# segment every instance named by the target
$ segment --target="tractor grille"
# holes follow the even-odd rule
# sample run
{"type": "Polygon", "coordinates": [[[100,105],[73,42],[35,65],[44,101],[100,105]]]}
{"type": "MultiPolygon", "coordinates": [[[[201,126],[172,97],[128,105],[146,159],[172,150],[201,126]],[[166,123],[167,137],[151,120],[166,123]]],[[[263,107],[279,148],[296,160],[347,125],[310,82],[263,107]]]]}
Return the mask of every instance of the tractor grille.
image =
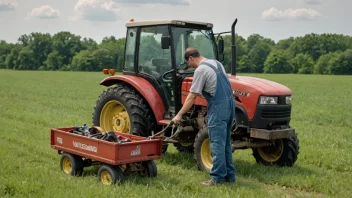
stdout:
{"type": "Polygon", "coordinates": [[[261,117],[265,119],[276,118],[290,118],[291,116],[291,109],[266,109],[262,110],[262,112],[261,117]]]}

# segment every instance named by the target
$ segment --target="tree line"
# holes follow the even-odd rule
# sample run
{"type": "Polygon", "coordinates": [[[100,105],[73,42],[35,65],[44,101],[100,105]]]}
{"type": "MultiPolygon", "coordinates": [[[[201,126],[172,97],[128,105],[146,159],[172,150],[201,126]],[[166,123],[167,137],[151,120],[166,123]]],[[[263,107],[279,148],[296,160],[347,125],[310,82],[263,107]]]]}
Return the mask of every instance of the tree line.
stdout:
{"type": "MultiPolygon", "coordinates": [[[[244,73],[276,73],[321,74],[343,75],[352,74],[352,36],[337,34],[316,34],[312,33],[296,38],[292,37],[281,40],[276,43],[271,38],[266,38],[258,34],[252,34],[246,40],[243,36],[236,35],[237,56],[237,72],[244,73]]],[[[124,52],[125,38],[117,38],[113,36],[103,38],[102,42],[98,44],[97,42],[90,38],[84,38],[83,37],[64,31],[52,35],[45,33],[36,33],[26,34],[19,37],[17,43],[8,43],[5,41],[0,41],[0,68],[6,69],[23,70],[49,70],[72,71],[100,71],[104,68],[113,68],[118,71],[122,71],[122,64],[124,52]]],[[[231,55],[231,35],[223,36],[225,44],[225,57],[223,63],[227,71],[230,71],[231,55]]]]}

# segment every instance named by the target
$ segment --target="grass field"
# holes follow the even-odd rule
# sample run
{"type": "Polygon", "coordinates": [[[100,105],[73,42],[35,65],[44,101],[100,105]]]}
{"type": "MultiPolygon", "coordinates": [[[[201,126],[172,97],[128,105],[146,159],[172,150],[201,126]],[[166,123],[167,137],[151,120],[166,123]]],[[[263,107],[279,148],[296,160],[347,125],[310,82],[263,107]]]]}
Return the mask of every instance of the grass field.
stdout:
{"type": "Polygon", "coordinates": [[[352,191],[352,76],[277,75],[251,75],[273,80],[289,87],[293,93],[293,108],[291,124],[299,134],[300,150],[296,164],[290,168],[282,168],[268,167],[256,164],[250,150],[235,151],[234,156],[237,175],[237,184],[228,184],[215,187],[204,187],[199,184],[210,177],[207,173],[198,171],[191,155],[180,153],[172,146],[161,160],[156,161],[158,169],[158,178],[146,178],[135,175],[128,176],[125,184],[120,186],[104,186],[96,180],[98,167],[86,168],[82,177],[74,177],[66,175],[60,171],[59,164],[60,156],[50,146],[50,128],[87,124],[91,125],[91,114],[96,100],[104,88],[98,84],[105,76],[101,73],[18,71],[0,70],[0,197],[162,197],[301,197],[352,197],[352,191]]]}

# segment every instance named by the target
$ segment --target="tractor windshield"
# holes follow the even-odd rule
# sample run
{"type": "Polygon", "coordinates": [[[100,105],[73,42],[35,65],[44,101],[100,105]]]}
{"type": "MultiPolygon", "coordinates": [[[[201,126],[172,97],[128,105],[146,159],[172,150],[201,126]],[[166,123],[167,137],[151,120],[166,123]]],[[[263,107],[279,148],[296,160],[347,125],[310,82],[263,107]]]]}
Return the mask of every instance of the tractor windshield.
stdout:
{"type": "Polygon", "coordinates": [[[214,39],[212,30],[207,30],[188,28],[174,27],[172,28],[173,40],[175,51],[176,67],[178,67],[185,62],[184,59],[184,54],[185,50],[189,47],[193,47],[198,49],[200,51],[201,55],[207,58],[212,59],[216,59],[216,45],[214,39]]]}

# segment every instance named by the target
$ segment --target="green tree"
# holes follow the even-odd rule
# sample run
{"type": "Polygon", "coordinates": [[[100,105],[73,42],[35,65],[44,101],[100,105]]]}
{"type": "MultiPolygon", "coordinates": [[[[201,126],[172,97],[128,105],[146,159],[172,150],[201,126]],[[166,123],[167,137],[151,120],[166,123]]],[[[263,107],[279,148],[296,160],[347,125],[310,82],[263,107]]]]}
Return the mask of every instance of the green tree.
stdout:
{"type": "Polygon", "coordinates": [[[109,36],[111,37],[104,37],[101,44],[98,45],[99,49],[105,49],[109,51],[110,55],[109,57],[113,60],[109,61],[106,61],[112,63],[114,64],[110,67],[115,69],[118,71],[122,71],[123,60],[124,54],[125,38],[116,39],[114,36],[109,36]]]}
{"type": "Polygon", "coordinates": [[[15,65],[15,69],[22,70],[32,70],[37,69],[35,66],[36,62],[33,50],[31,50],[28,46],[23,48],[22,49],[19,53],[17,63],[17,65],[15,65]]]}
{"type": "Polygon", "coordinates": [[[64,58],[60,55],[58,51],[53,51],[48,55],[47,59],[44,63],[44,66],[39,69],[46,70],[61,70],[64,66],[63,62],[64,58]]]}
{"type": "Polygon", "coordinates": [[[97,42],[90,38],[83,38],[82,42],[81,40],[82,44],[82,49],[87,50],[92,52],[97,49],[98,49],[98,45],[97,42]]]}
{"type": "Polygon", "coordinates": [[[287,39],[283,39],[279,41],[276,45],[277,50],[278,49],[285,50],[289,49],[293,42],[294,42],[294,38],[292,37],[291,37],[287,39]]]}
{"type": "Polygon", "coordinates": [[[253,69],[250,70],[253,72],[262,73],[264,69],[264,64],[267,58],[271,51],[272,46],[268,43],[264,41],[259,41],[253,46],[249,53],[249,58],[253,65],[253,69]]]}
{"type": "Polygon", "coordinates": [[[349,49],[342,53],[341,53],[336,57],[332,59],[329,63],[330,63],[329,67],[330,71],[331,74],[342,75],[348,75],[352,74],[352,49],[349,49]]]}
{"type": "Polygon", "coordinates": [[[334,53],[330,53],[320,56],[320,57],[314,66],[313,74],[330,74],[330,65],[333,65],[329,62],[334,58],[339,56],[339,53],[335,52],[334,53]]]}
{"type": "MultiPolygon", "coordinates": [[[[232,47],[231,39],[231,35],[225,35],[224,37],[223,35],[224,45],[224,59],[222,62],[227,73],[231,71],[231,60],[232,62],[231,53],[231,45],[232,47]]],[[[236,67],[239,67],[239,62],[242,56],[248,54],[248,49],[247,42],[243,37],[236,34],[235,40],[236,42],[236,60],[237,64],[236,67]]]]}
{"type": "Polygon", "coordinates": [[[15,44],[14,46],[13,44],[11,51],[7,56],[5,62],[6,68],[9,69],[16,69],[16,68],[18,64],[18,60],[19,54],[22,49],[23,48],[21,44],[15,44]]]}
{"type": "Polygon", "coordinates": [[[240,60],[238,64],[239,65],[237,69],[238,72],[244,73],[248,73],[253,72],[255,68],[253,66],[252,68],[252,63],[247,55],[243,55],[240,60]]]}
{"type": "Polygon", "coordinates": [[[0,68],[6,68],[6,57],[11,53],[11,49],[12,47],[10,43],[9,45],[6,41],[2,40],[0,42],[0,68]]]}
{"type": "Polygon", "coordinates": [[[290,65],[288,56],[285,52],[284,50],[274,50],[276,51],[272,51],[265,62],[264,67],[264,72],[267,73],[290,73],[292,70],[291,65],[290,65]]]}
{"type": "Polygon", "coordinates": [[[292,68],[292,73],[309,74],[313,74],[314,62],[311,56],[307,54],[298,54],[294,59],[293,58],[291,62],[292,68]]]}
{"type": "Polygon", "coordinates": [[[57,51],[63,58],[63,63],[64,65],[68,65],[70,64],[72,59],[75,54],[79,52],[83,49],[81,41],[81,37],[68,32],[63,31],[56,34],[52,37],[53,46],[53,50],[57,51]]]}
{"type": "Polygon", "coordinates": [[[97,61],[96,62],[95,58],[92,53],[91,53],[87,50],[83,50],[73,57],[73,59],[70,68],[75,71],[93,71],[97,61]]]}
{"type": "Polygon", "coordinates": [[[21,35],[18,39],[19,44],[20,44],[24,47],[26,47],[31,42],[32,38],[32,37],[31,35],[23,34],[25,35],[21,35]]]}
{"type": "Polygon", "coordinates": [[[36,70],[41,66],[43,65],[48,56],[52,51],[52,42],[51,35],[47,33],[31,33],[30,35],[31,39],[29,43],[28,44],[28,48],[32,50],[33,51],[34,61],[33,65],[30,67],[35,70],[36,70]]]}
{"type": "Polygon", "coordinates": [[[114,53],[110,53],[112,52],[107,49],[103,48],[101,48],[94,51],[93,56],[95,59],[97,64],[93,67],[93,71],[102,71],[102,69],[107,68],[116,68],[116,63],[114,59],[114,53]]]}

